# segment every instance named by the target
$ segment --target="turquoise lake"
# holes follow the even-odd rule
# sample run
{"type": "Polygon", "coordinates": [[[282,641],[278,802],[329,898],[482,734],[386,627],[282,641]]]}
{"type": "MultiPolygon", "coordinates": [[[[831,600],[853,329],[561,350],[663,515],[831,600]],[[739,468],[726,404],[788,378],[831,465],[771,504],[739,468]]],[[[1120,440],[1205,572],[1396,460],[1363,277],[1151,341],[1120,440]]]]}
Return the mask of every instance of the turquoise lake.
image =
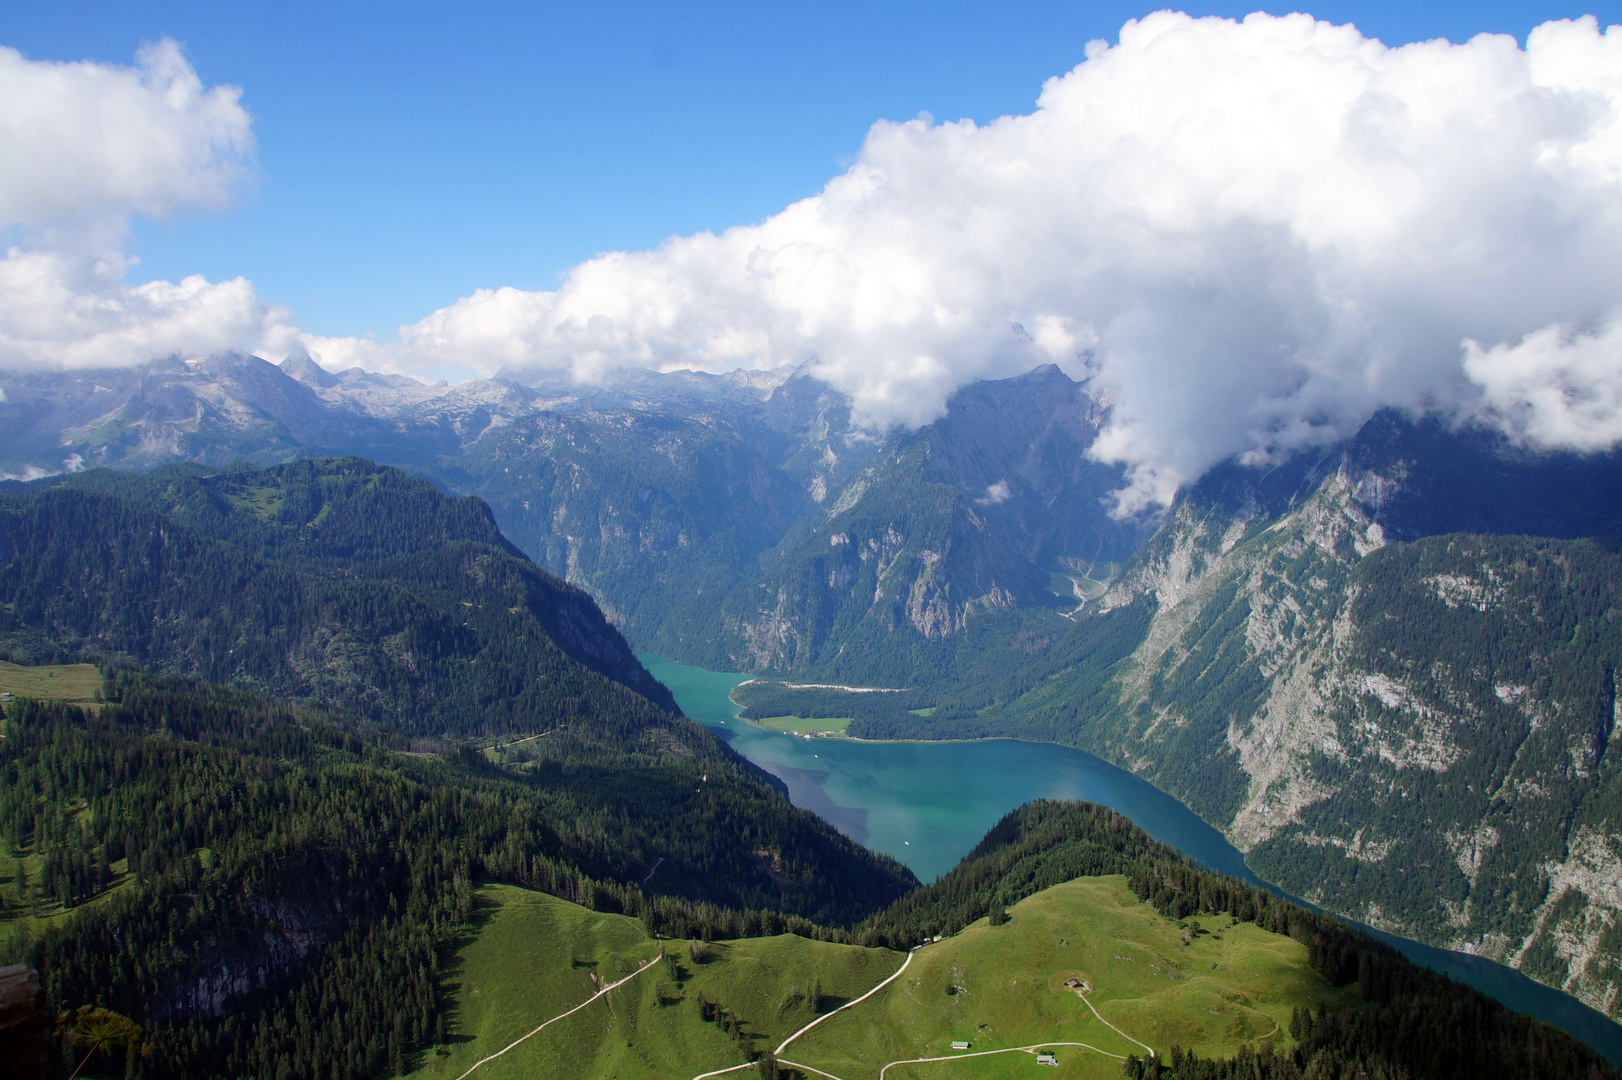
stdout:
{"type": "MultiPolygon", "coordinates": [[[[1081,799],[1107,805],[1126,816],[1154,838],[1177,848],[1212,869],[1280,891],[1250,872],[1241,854],[1216,830],[1175,799],[1129,773],[1083,751],[1054,745],[1001,739],[966,742],[865,742],[843,739],[805,739],[765,730],[740,719],[729,694],[747,675],[715,673],[642,652],[638,659],[670,689],[687,716],[712,728],[741,755],[783,781],[794,804],[818,814],[848,836],[875,850],[895,856],[927,883],[951,869],[1007,811],[1038,798],[1081,799]]],[[[1371,931],[1415,962],[1443,972],[1516,1009],[1538,1017],[1590,1043],[1615,1062],[1622,1065],[1622,1026],[1565,994],[1535,982],[1500,964],[1371,931]]]]}

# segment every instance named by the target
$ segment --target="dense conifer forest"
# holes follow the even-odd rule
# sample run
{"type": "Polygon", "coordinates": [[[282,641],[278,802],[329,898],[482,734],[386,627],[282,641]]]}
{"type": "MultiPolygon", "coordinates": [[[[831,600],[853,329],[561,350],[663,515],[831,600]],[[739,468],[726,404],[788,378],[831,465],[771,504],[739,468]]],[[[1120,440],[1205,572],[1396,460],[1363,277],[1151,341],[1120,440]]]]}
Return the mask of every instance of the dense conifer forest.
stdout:
{"type": "Polygon", "coordinates": [[[43,869],[6,887],[6,916],[73,912],[71,920],[8,939],[9,957],[38,967],[54,1004],[100,1004],[154,1025],[153,1056],[138,1062],[136,1076],[389,1075],[428,1039],[445,1034],[436,969],[438,950],[470,927],[472,882],[493,879],[541,889],[587,906],[639,916],[653,929],[684,936],[737,937],[850,924],[917,883],[899,863],[864,851],[782,797],[734,759],[701,741],[679,745],[684,720],[647,732],[621,731],[620,749],[563,730],[542,757],[503,768],[462,746],[437,755],[406,752],[402,742],[357,733],[339,717],[293,712],[236,691],[115,671],[98,709],[20,700],[10,706],[0,758],[0,831],[12,853],[34,856],[43,869]]]}
{"type": "Polygon", "coordinates": [[[337,706],[388,728],[427,734],[541,732],[557,717],[675,711],[667,690],[649,676],[588,596],[540,570],[502,538],[481,501],[446,498],[422,480],[354,458],[209,472],[177,465],[140,477],[97,469],[28,493],[0,495],[0,646],[16,660],[74,656],[126,660],[154,670],[337,706]]]}

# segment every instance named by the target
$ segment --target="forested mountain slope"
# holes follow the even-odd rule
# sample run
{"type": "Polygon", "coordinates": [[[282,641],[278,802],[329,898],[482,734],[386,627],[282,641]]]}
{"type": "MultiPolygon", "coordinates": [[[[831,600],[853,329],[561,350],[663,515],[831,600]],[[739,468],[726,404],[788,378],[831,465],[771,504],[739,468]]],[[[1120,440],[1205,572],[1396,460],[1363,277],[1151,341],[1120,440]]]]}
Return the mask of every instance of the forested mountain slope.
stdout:
{"type": "Polygon", "coordinates": [[[1047,366],[1008,380],[973,384],[954,395],[945,418],[913,433],[896,435],[786,533],[755,580],[742,582],[712,606],[710,618],[686,631],[690,639],[671,642],[677,655],[700,653],[711,666],[907,686],[924,671],[956,662],[977,619],[988,618],[1000,626],[1062,627],[1059,612],[1076,606],[1078,583],[1094,572],[1101,578],[1135,551],[1147,531],[1143,522],[1113,520],[1101,498],[1121,482],[1120,470],[1091,461],[1086,455],[1105,413],[1086,391],[1057,369],[1047,366]]]}
{"type": "Polygon", "coordinates": [[[1113,520],[1102,499],[1120,483],[1120,472],[1085,457],[1105,412],[1084,387],[1050,366],[960,390],[943,419],[917,432],[853,429],[846,399],[802,373],[619,372],[603,386],[560,384],[523,375],[445,387],[358,371],[328,373],[300,356],[277,366],[252,357],[226,355],[108,372],[0,373],[0,470],[21,477],[97,465],[143,470],[171,462],[271,464],[349,452],[426,475],[447,491],[485,498],[503,532],[544,568],[588,590],[637,647],[708,666],[896,680],[912,665],[950,666],[961,653],[984,654],[992,638],[966,645],[970,625],[982,614],[1042,635],[1137,548],[1153,522],[1113,520]]]}
{"type": "Polygon", "coordinates": [[[0,751],[1,933],[7,951],[40,967],[55,1002],[108,1005],[158,1029],[150,1075],[260,1074],[378,1075],[443,1029],[438,951],[467,928],[474,877],[544,888],[606,910],[626,910],[677,932],[743,934],[855,922],[917,882],[897,861],[869,853],[787,798],[704,728],[682,717],[585,593],[542,572],[502,538],[484,503],[440,495],[428,482],[354,458],[264,468],[172,466],[141,476],[94,470],[0,496],[0,631],[10,655],[27,661],[54,654],[112,662],[98,705],[11,703],[0,751]],[[231,682],[238,690],[191,682],[197,676],[231,682]]]}
{"type": "Polygon", "coordinates": [[[424,734],[544,730],[565,715],[674,712],[668,692],[647,674],[587,595],[539,569],[503,539],[483,503],[444,497],[424,481],[356,458],[216,471],[175,465],[141,477],[97,469],[24,494],[0,495],[0,639],[17,656],[76,651],[92,657],[124,658],[154,669],[347,708],[380,724],[424,734]]]}
{"type": "MultiPolygon", "coordinates": [[[[1062,741],[1093,750],[1140,773],[1220,826],[1260,874],[1327,907],[1420,940],[1487,955],[1622,1017],[1622,760],[1617,743],[1616,671],[1622,666],[1622,561],[1609,541],[1472,534],[1423,535],[1433,509],[1403,487],[1457,489],[1439,455],[1377,457],[1364,443],[1334,457],[1274,471],[1222,469],[1182,496],[1166,524],[1076,627],[1108,644],[1074,663],[1064,656],[1024,693],[987,709],[857,721],[853,733],[949,736],[995,733],[1062,741]],[[1392,543],[1386,528],[1421,538],[1392,543]]],[[[1455,507],[1481,524],[1573,534],[1608,524],[1604,483],[1615,462],[1555,462],[1575,482],[1533,484],[1538,464],[1498,460],[1501,474],[1493,483],[1501,502],[1455,507]]],[[[1435,434],[1393,424],[1380,438],[1406,448],[1435,434]]],[[[1460,469],[1483,465],[1453,440],[1460,469]]]]}
{"type": "Polygon", "coordinates": [[[759,572],[759,562],[797,518],[814,504],[808,492],[775,465],[772,439],[765,448],[742,437],[733,425],[708,415],[592,411],[582,414],[541,412],[490,433],[456,459],[441,458],[427,471],[449,490],[475,493],[488,500],[508,536],[556,574],[590,587],[616,622],[638,636],[639,643],[699,619],[732,585],[759,572]]]}
{"type": "Polygon", "coordinates": [[[470,927],[473,880],[507,881],[553,892],[601,910],[628,912],[667,932],[737,935],[852,923],[904,892],[917,879],[893,860],[867,852],[787,801],[698,726],[679,718],[574,717],[503,765],[463,747],[434,754],[407,751],[404,739],[367,735],[342,713],[288,709],[236,691],[120,671],[111,674],[98,707],[11,701],[0,746],[0,831],[8,881],[0,882],[0,951],[39,967],[55,1005],[111,1007],[154,1029],[155,1056],[135,1063],[136,1076],[226,1075],[356,1077],[398,1073],[403,1058],[446,1031],[439,952],[470,927]]]}

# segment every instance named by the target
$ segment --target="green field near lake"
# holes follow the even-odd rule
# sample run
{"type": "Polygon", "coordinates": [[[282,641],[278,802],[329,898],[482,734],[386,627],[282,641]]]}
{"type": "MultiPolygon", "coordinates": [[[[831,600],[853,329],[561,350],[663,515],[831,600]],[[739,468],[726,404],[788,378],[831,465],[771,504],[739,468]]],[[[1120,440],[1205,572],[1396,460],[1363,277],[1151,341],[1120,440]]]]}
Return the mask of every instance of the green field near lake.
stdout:
{"type": "Polygon", "coordinates": [[[789,715],[747,721],[768,730],[786,732],[802,736],[818,733],[829,735],[845,736],[849,725],[852,721],[852,717],[828,718],[805,718],[789,715]]]}

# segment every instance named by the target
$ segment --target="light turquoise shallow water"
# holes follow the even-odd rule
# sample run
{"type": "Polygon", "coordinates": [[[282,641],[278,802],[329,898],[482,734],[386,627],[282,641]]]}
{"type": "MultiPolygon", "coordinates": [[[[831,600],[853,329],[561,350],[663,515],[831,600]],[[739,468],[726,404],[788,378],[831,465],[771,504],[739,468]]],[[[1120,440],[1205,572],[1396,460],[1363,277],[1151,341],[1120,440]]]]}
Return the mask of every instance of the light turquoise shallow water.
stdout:
{"type": "MultiPolygon", "coordinates": [[[[809,740],[764,730],[739,719],[729,693],[749,676],[711,672],[644,653],[638,659],[669,688],[688,716],[716,730],[738,753],[784,781],[794,804],[818,813],[845,834],[871,848],[898,857],[926,883],[948,871],[1011,809],[1037,798],[1084,799],[1113,807],[1156,839],[1175,847],[1215,870],[1273,888],[1255,876],[1226,838],[1179,802],[1131,774],[1085,752],[1055,745],[1007,740],[873,743],[839,739],[809,740]]],[[[1376,932],[1410,958],[1579,1036],[1622,1065],[1622,1027],[1567,995],[1535,982],[1502,965],[1376,932]]]]}

